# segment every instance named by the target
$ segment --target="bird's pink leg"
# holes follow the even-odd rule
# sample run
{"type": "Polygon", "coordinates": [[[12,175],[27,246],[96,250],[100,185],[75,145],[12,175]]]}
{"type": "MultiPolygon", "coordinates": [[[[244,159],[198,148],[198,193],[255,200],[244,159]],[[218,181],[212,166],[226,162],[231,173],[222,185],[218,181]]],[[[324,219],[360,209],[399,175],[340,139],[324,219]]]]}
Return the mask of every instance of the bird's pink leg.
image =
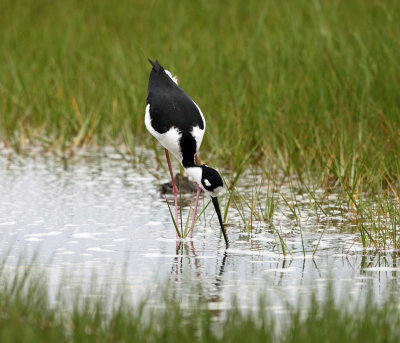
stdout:
{"type": "MultiPolygon", "coordinates": [[[[197,183],[197,192],[196,197],[194,210],[192,220],[192,224],[190,234],[190,238],[192,238],[193,237],[194,227],[197,211],[198,203],[201,190],[201,189],[197,183]]],[[[195,158],[195,162],[197,166],[198,164],[198,158],[196,153],[195,158]]]]}
{"type": "MultiPolygon", "coordinates": [[[[174,199],[175,211],[175,222],[177,226],[178,227],[179,227],[178,222],[178,189],[175,183],[174,176],[172,170],[171,161],[170,163],[169,153],[167,149],[165,149],[165,152],[169,169],[170,174],[173,186],[174,199]]],[[[176,234],[176,239],[180,238],[179,237],[177,233],[176,234]]]]}
{"type": "Polygon", "coordinates": [[[190,233],[190,238],[192,238],[193,237],[194,227],[197,211],[198,204],[199,198],[201,192],[201,188],[197,185],[197,192],[196,197],[194,210],[192,220],[192,225],[190,233]]]}

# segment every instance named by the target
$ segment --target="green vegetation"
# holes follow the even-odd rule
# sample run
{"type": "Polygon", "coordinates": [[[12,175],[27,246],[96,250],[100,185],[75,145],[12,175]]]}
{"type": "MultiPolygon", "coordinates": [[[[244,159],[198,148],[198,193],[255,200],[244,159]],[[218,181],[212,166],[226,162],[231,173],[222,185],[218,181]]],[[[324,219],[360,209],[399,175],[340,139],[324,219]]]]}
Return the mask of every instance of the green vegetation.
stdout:
{"type": "Polygon", "coordinates": [[[0,273],[0,341],[4,343],[13,342],[209,342],[365,342],[398,342],[400,338],[400,318],[398,314],[398,302],[388,297],[379,306],[371,293],[361,304],[352,309],[348,301],[335,302],[333,288],[327,288],[327,297],[322,301],[313,295],[306,299],[307,307],[300,303],[293,307],[287,305],[287,313],[273,318],[273,311],[260,299],[258,312],[244,313],[235,305],[224,313],[208,309],[205,303],[192,302],[188,309],[182,309],[179,300],[172,297],[166,297],[153,307],[154,301],[143,301],[141,305],[131,306],[124,296],[111,297],[105,291],[103,301],[90,296],[85,300],[80,297],[71,296],[70,291],[60,290],[57,304],[51,304],[44,276],[35,274],[31,268],[26,269],[20,268],[13,278],[6,272],[4,261],[0,273]]]}
{"type": "MultiPolygon", "coordinates": [[[[379,249],[400,248],[398,225],[400,221],[399,175],[400,169],[400,1],[394,0],[202,1],[187,1],[27,0],[21,1],[1,0],[0,5],[0,143],[21,152],[33,145],[68,156],[86,145],[124,147],[134,156],[137,147],[159,148],[145,129],[143,118],[150,66],[146,57],[156,59],[179,78],[180,85],[197,101],[206,116],[207,130],[200,154],[202,160],[232,172],[224,174],[231,189],[222,201],[226,221],[232,207],[237,208],[246,230],[252,230],[256,223],[267,223],[279,242],[284,255],[291,254],[281,230],[273,224],[279,204],[287,206],[294,227],[302,236],[301,195],[306,194],[310,200],[310,207],[324,223],[332,222],[338,214],[359,231],[362,245],[379,249]],[[238,193],[235,187],[243,173],[250,170],[258,174],[249,192],[238,193]],[[289,183],[290,195],[280,193],[280,185],[289,183]]],[[[132,308],[124,295],[107,300],[73,300],[61,291],[55,306],[49,299],[49,290],[43,277],[34,276],[30,268],[10,277],[4,261],[0,271],[0,342],[259,342],[400,342],[399,302],[388,298],[378,305],[372,295],[354,309],[345,300],[337,302],[331,289],[323,301],[313,296],[306,300],[309,306],[288,307],[285,316],[276,319],[261,300],[257,313],[245,314],[235,307],[218,316],[203,303],[193,303],[189,310],[182,309],[179,301],[167,297],[153,308],[150,301],[132,308]]],[[[186,236],[189,229],[190,211],[187,220],[180,215],[179,235],[186,236]]]]}
{"type": "MultiPolygon", "coordinates": [[[[268,180],[279,172],[298,177],[304,191],[314,194],[316,187],[341,193],[344,214],[351,212],[365,246],[398,247],[399,198],[398,181],[400,166],[400,52],[399,31],[400,2],[396,0],[324,0],[224,2],[199,1],[96,1],[2,0],[0,4],[0,140],[19,151],[34,143],[67,155],[88,144],[126,146],[133,155],[137,146],[156,147],[143,122],[148,75],[151,69],[146,57],[157,58],[167,68],[177,75],[181,85],[200,105],[207,119],[207,131],[200,154],[203,161],[232,170],[227,180],[233,186],[248,165],[260,166],[268,180]]],[[[226,206],[249,206],[253,214],[244,221],[249,224],[254,216],[270,222],[276,205],[272,198],[257,199],[256,192],[244,203],[233,191],[226,206]],[[266,207],[258,211],[254,206],[258,201],[266,207]]],[[[296,197],[286,201],[296,214],[296,197]]],[[[320,208],[319,199],[315,198],[315,208],[320,208]]]]}

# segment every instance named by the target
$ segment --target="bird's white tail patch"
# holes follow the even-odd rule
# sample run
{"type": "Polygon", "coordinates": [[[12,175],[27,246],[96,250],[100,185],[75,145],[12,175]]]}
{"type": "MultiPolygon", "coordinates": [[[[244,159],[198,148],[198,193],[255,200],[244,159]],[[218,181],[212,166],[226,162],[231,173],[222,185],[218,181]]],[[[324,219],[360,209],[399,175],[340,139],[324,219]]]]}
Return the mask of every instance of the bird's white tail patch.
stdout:
{"type": "Polygon", "coordinates": [[[172,75],[173,74],[169,71],[165,69],[166,74],[171,78],[174,82],[175,83],[178,85],[178,80],[176,76],[172,75]]]}

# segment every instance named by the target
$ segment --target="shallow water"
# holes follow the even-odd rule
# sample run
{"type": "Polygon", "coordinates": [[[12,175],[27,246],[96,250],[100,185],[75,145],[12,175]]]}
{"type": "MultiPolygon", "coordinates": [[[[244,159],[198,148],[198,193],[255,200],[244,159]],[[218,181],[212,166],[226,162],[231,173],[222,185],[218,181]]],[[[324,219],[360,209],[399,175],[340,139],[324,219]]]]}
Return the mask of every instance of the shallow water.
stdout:
{"type": "MultiPolygon", "coordinates": [[[[390,252],[376,252],[363,250],[351,221],[335,213],[337,204],[334,194],[329,196],[333,203],[327,203],[326,208],[332,211],[329,221],[316,212],[306,195],[297,197],[299,221],[294,220],[288,204],[279,203],[273,219],[276,229],[270,229],[265,223],[253,221],[253,231],[243,228],[241,216],[234,208],[230,210],[228,232],[230,247],[227,251],[213,209],[209,207],[196,225],[194,240],[185,240],[178,246],[167,205],[156,187],[163,181],[167,181],[167,173],[156,169],[152,153],[146,153],[139,167],[134,167],[112,151],[88,152],[67,159],[38,153],[21,156],[4,150],[0,155],[0,247],[4,256],[8,256],[6,267],[11,270],[21,263],[20,256],[30,257],[37,253],[36,264],[47,272],[50,284],[55,290],[61,283],[65,288],[79,286],[89,295],[94,273],[99,285],[126,290],[134,301],[139,301],[146,295],[152,295],[168,283],[178,298],[192,296],[206,300],[213,309],[223,309],[229,306],[234,295],[242,308],[249,308],[256,304],[260,295],[267,294],[270,308],[279,312],[286,301],[296,302],[300,295],[307,295],[314,289],[322,295],[327,282],[333,280],[338,295],[354,298],[372,285],[377,296],[384,295],[388,290],[387,285],[399,286],[398,256],[390,252]],[[278,233],[282,236],[289,254],[283,255],[278,233]],[[300,222],[302,233],[296,225],[300,222]]],[[[242,193],[251,192],[252,179],[245,178],[239,187],[242,193]]],[[[290,191],[288,185],[280,185],[279,192],[290,199],[290,191]]],[[[208,200],[202,197],[200,201],[200,210],[208,200]]],[[[183,217],[186,221],[188,208],[184,208],[183,217]]],[[[222,207],[227,200],[226,196],[220,200],[222,207]]],[[[249,216],[249,210],[244,210],[244,214],[249,216]]]]}

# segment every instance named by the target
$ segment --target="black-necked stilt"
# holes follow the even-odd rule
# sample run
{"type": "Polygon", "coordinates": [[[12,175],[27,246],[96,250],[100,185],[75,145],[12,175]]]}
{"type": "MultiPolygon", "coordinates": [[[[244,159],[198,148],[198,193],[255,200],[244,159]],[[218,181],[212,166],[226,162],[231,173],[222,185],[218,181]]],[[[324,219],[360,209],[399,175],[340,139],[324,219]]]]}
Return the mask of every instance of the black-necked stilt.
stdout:
{"type": "Polygon", "coordinates": [[[173,185],[174,194],[176,223],[178,223],[178,190],[175,183],[168,151],[172,153],[180,162],[189,176],[197,182],[197,191],[194,211],[192,221],[191,238],[193,234],[193,228],[201,189],[210,195],[219,220],[227,248],[228,242],[222,220],[217,196],[224,192],[224,184],[221,176],[216,170],[205,165],[198,165],[197,152],[201,144],[205,130],[205,119],[199,107],[178,85],[177,80],[169,71],[164,69],[157,61],[153,62],[149,59],[152,66],[149,81],[145,115],[145,124],[148,130],[161,144],[165,148],[165,152],[173,185]]]}

